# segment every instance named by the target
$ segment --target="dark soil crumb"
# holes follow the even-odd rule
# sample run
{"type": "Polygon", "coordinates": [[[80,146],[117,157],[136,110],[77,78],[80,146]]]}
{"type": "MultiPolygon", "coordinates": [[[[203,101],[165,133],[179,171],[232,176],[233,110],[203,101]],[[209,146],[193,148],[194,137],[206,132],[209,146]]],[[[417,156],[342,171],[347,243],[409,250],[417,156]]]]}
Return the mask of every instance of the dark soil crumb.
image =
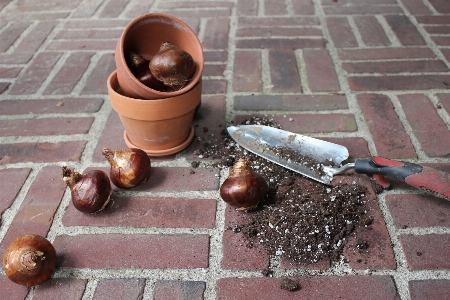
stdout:
{"type": "Polygon", "coordinates": [[[262,271],[263,276],[268,277],[272,277],[273,275],[273,271],[267,268],[262,271]]]}
{"type": "MultiPolygon", "coordinates": [[[[224,129],[220,136],[202,140],[203,147],[194,151],[198,159],[208,158],[206,165],[222,168],[230,168],[241,157],[245,157],[251,161],[253,170],[265,178],[269,186],[269,191],[263,202],[256,209],[241,213],[233,226],[226,229],[243,235],[245,244],[250,248],[261,247],[271,255],[278,256],[293,262],[310,264],[323,259],[339,260],[348,237],[358,227],[367,227],[373,223],[373,219],[367,215],[366,197],[367,191],[355,182],[351,184],[337,184],[333,186],[328,186],[317,182],[268,161],[247,151],[236,144],[224,129]]],[[[268,117],[258,118],[254,117],[241,124],[263,125],[281,128],[281,126],[268,117]]],[[[289,155],[291,160],[295,154],[286,149],[280,149],[280,155],[289,155]]],[[[357,243],[361,248],[368,247],[367,243],[357,243]]],[[[317,165],[317,162],[305,162],[313,167],[317,165]]]]}
{"type": "Polygon", "coordinates": [[[297,282],[296,282],[288,278],[283,278],[280,284],[280,288],[285,290],[292,291],[296,291],[302,288],[301,287],[297,282]]]}

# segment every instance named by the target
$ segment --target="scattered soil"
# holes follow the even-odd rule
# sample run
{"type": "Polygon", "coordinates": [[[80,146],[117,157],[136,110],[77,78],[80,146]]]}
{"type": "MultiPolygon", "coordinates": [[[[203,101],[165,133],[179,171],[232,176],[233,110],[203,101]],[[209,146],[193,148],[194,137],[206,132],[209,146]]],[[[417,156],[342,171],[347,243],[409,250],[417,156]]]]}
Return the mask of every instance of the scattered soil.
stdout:
{"type": "Polygon", "coordinates": [[[296,291],[300,289],[301,289],[301,287],[297,282],[292,280],[288,278],[283,278],[280,284],[280,288],[283,289],[290,291],[296,291]]]}
{"type": "MultiPolygon", "coordinates": [[[[269,186],[269,192],[265,198],[255,210],[240,213],[235,225],[225,228],[236,233],[242,233],[247,247],[262,247],[271,255],[278,256],[293,262],[310,264],[324,259],[339,260],[348,237],[358,227],[366,227],[372,225],[373,219],[367,215],[366,197],[367,192],[364,187],[357,185],[356,180],[351,184],[338,184],[331,186],[324,185],[266,160],[247,151],[236,144],[224,129],[219,137],[201,140],[203,147],[194,151],[194,155],[201,159],[215,160],[208,165],[220,168],[230,168],[241,157],[245,157],[251,161],[253,170],[265,178],[269,186]]],[[[301,162],[313,168],[320,168],[328,162],[320,163],[296,156],[295,152],[279,148],[279,154],[288,156],[292,160],[301,162]]],[[[260,118],[254,117],[241,124],[263,125],[281,128],[281,126],[268,117],[260,118]]],[[[370,246],[364,241],[359,240],[356,247],[361,251],[365,251],[370,246]]],[[[270,270],[262,272],[266,276],[271,276],[270,270]]],[[[199,166],[200,162],[194,162],[192,166],[199,166]]]]}

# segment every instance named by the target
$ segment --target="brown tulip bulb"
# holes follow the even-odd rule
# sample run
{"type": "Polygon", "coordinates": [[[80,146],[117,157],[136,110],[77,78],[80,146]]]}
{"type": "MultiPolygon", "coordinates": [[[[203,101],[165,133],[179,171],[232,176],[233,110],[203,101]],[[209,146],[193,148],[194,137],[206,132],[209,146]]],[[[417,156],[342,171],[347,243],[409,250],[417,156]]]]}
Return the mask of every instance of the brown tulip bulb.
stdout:
{"type": "Polygon", "coordinates": [[[15,239],[7,248],[3,258],[3,267],[6,274],[11,281],[18,284],[28,286],[33,286],[41,284],[50,278],[56,266],[56,251],[52,244],[44,238],[38,235],[29,234],[21,236],[15,239]]]}
{"type": "Polygon", "coordinates": [[[195,73],[195,64],[191,55],[185,51],[178,48],[174,45],[165,41],[161,46],[159,51],[150,61],[149,67],[151,72],[157,80],[161,81],[165,85],[175,90],[179,90],[187,84],[195,73]]]}
{"type": "Polygon", "coordinates": [[[260,200],[262,200],[267,193],[269,188],[264,178],[260,175],[256,173],[251,169],[249,161],[244,158],[240,158],[234,165],[227,179],[225,180],[220,188],[220,196],[225,202],[233,206],[238,210],[247,210],[256,208],[260,200]]]}
{"type": "Polygon", "coordinates": [[[149,61],[144,58],[140,55],[134,52],[130,52],[128,56],[127,63],[132,73],[140,82],[148,87],[158,91],[167,91],[168,87],[154,77],[149,68],[149,61]]]}
{"type": "Polygon", "coordinates": [[[133,148],[121,150],[112,150],[108,148],[104,148],[102,153],[111,165],[110,174],[111,181],[119,188],[128,189],[141,184],[147,180],[150,174],[151,162],[147,154],[142,150],[137,148],[133,148]]]}
{"type": "Polygon", "coordinates": [[[72,202],[76,209],[82,212],[88,213],[92,213],[100,211],[105,208],[109,201],[112,193],[112,190],[109,178],[106,173],[100,170],[92,170],[82,175],[82,174],[73,171],[64,166],[62,169],[62,176],[67,185],[71,189],[72,202]]]}

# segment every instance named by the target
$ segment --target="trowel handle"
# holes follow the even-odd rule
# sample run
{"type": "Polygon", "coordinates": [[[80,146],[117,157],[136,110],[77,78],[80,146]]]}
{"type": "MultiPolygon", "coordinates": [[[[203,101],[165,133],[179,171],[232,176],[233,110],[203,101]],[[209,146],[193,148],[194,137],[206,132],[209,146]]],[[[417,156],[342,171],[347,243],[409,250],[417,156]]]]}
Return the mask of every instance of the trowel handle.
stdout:
{"type": "Polygon", "coordinates": [[[383,180],[383,176],[401,180],[410,185],[438,197],[450,200],[450,173],[443,172],[436,169],[408,162],[404,162],[387,159],[379,156],[375,156],[371,159],[360,159],[355,161],[355,172],[361,174],[366,174],[372,176],[383,185],[383,184],[387,183],[383,180]]]}

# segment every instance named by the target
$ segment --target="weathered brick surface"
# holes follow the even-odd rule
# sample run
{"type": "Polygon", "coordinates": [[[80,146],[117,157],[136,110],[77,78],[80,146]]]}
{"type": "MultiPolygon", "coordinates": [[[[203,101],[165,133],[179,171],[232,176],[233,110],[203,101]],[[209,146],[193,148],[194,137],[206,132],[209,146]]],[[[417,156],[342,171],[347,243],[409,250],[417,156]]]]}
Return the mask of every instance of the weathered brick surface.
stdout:
{"type": "MultiPolygon", "coordinates": [[[[68,299],[81,300],[83,296],[87,282],[88,281],[84,279],[66,278],[52,278],[44,283],[40,285],[35,289],[32,299],[35,300],[49,300],[68,299]]],[[[115,295],[112,292],[111,295],[115,295]]]]}
{"type": "Polygon", "coordinates": [[[448,254],[450,250],[450,235],[446,234],[430,234],[417,236],[409,234],[400,236],[401,243],[405,254],[409,269],[413,270],[436,269],[446,269],[450,268],[450,260],[448,260],[448,254]]]}
{"type": "Polygon", "coordinates": [[[140,300],[143,296],[145,284],[145,279],[104,279],[99,281],[96,288],[92,299],[96,299],[100,300],[105,299],[117,300],[126,299],[140,300]]]}
{"type": "Polygon", "coordinates": [[[255,299],[297,299],[301,298],[308,299],[341,299],[352,298],[377,299],[395,299],[398,297],[393,279],[389,276],[320,276],[316,277],[287,277],[295,281],[302,287],[299,291],[291,292],[280,288],[282,278],[223,278],[218,281],[218,299],[224,300],[255,299]]]}
{"type": "Polygon", "coordinates": [[[450,203],[441,199],[426,195],[398,194],[396,195],[390,195],[386,196],[386,202],[389,208],[394,221],[395,226],[398,228],[421,227],[430,227],[437,226],[450,227],[450,203]]]}
{"type": "Polygon", "coordinates": [[[409,282],[409,288],[410,292],[411,300],[428,299],[446,299],[450,293],[450,281],[442,279],[433,280],[414,280],[409,282]]]}
{"type": "Polygon", "coordinates": [[[203,300],[204,296],[203,294],[206,287],[205,282],[197,281],[184,281],[164,280],[156,281],[153,297],[154,300],[170,300],[174,299],[181,300],[203,300]]]}
{"type": "Polygon", "coordinates": [[[357,96],[358,102],[368,123],[369,129],[374,139],[374,142],[377,149],[378,155],[394,158],[412,158],[416,157],[416,153],[408,135],[405,131],[403,126],[395,112],[393,105],[388,97],[380,94],[361,94],[357,96]]]}
{"type": "Polygon", "coordinates": [[[437,113],[436,109],[427,96],[419,94],[413,94],[411,95],[400,95],[399,99],[408,121],[412,129],[414,134],[419,141],[421,146],[427,155],[432,156],[450,156],[450,132],[447,126],[437,113]]]}
{"type": "Polygon", "coordinates": [[[20,235],[29,234],[37,234],[46,237],[48,231],[52,223],[55,212],[59,205],[66,188],[65,184],[61,179],[61,169],[58,167],[44,167],[39,173],[34,181],[21,205],[0,245],[0,252],[3,253],[10,243],[20,235]]]}
{"type": "Polygon", "coordinates": [[[133,227],[149,227],[172,228],[213,228],[215,224],[216,200],[208,199],[191,199],[138,197],[117,195],[113,194],[110,202],[103,211],[95,214],[85,214],[81,213],[71,204],[64,214],[63,221],[64,226],[110,226],[133,227]]]}
{"type": "Polygon", "coordinates": [[[195,268],[208,268],[209,235],[180,234],[168,235],[161,234],[157,235],[131,234],[117,234],[95,235],[86,234],[74,236],[63,235],[57,236],[53,244],[57,250],[58,260],[59,267],[82,268],[195,268]]]}
{"type": "MultiPolygon", "coordinates": [[[[258,246],[248,248],[242,234],[231,230],[242,214],[221,202],[218,189],[227,172],[212,167],[216,162],[207,157],[199,157],[196,150],[214,146],[209,140],[222,140],[227,127],[255,116],[271,118],[285,129],[343,145],[349,149],[349,161],[378,155],[415,162],[449,172],[450,56],[449,44],[450,4],[448,0],[295,0],[285,1],[251,0],[220,1],[58,0],[18,0],[0,2],[0,249],[19,234],[34,232],[48,237],[58,250],[58,268],[51,281],[32,289],[16,285],[0,274],[0,299],[207,299],[320,299],[324,298],[405,299],[449,299],[449,202],[426,195],[397,180],[390,180],[392,191],[375,196],[370,190],[369,213],[375,218],[371,228],[360,228],[347,239],[343,260],[346,264],[324,260],[312,265],[297,265],[283,259],[272,258],[258,246]],[[73,208],[67,188],[60,177],[62,164],[79,171],[98,169],[109,172],[109,164],[101,154],[102,148],[126,149],[119,115],[111,108],[105,80],[116,69],[114,54],[117,41],[131,19],[147,12],[162,12],[178,17],[191,27],[202,43],[205,60],[203,75],[202,103],[193,120],[195,139],[184,151],[166,157],[152,158],[152,173],[147,183],[128,191],[113,186],[113,200],[103,212],[85,215],[73,208]],[[284,274],[294,274],[302,289],[294,293],[279,288],[284,274]],[[266,278],[259,272],[268,267],[274,270],[274,278],[266,278]],[[358,239],[364,239],[369,247],[364,250],[354,248],[358,239]],[[380,276],[379,271],[393,276],[380,276]]],[[[369,186],[371,182],[368,176],[360,174],[358,183],[369,186]]],[[[348,180],[354,172],[346,171],[338,180],[348,180]]]]}

